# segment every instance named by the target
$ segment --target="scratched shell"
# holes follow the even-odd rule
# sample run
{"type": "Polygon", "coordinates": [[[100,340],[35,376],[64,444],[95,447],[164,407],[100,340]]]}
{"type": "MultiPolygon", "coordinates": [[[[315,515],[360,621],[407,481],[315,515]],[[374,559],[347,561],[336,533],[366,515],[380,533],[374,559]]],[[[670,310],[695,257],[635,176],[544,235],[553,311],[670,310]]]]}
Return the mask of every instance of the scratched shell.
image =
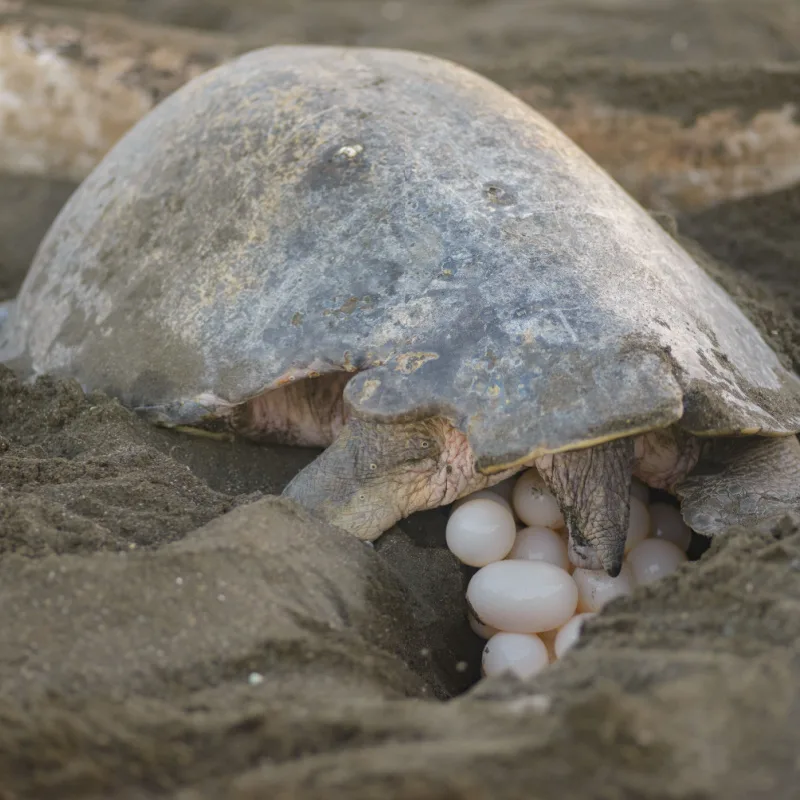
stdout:
{"type": "Polygon", "coordinates": [[[536,454],[612,438],[676,422],[697,434],[791,432],[800,429],[800,380],[786,370],[739,309],[658,224],[576,146],[535,111],[491,82],[450,62],[401,51],[291,46],[258,50],[195,79],[155,108],[121,140],[71,198],[43,243],[9,320],[5,353],[22,359],[37,372],[73,375],[88,389],[104,389],[130,405],[156,407],[164,421],[189,423],[291,380],[341,369],[359,373],[346,385],[346,399],[354,413],[387,421],[443,412],[467,433],[481,469],[491,470],[536,454]]]}

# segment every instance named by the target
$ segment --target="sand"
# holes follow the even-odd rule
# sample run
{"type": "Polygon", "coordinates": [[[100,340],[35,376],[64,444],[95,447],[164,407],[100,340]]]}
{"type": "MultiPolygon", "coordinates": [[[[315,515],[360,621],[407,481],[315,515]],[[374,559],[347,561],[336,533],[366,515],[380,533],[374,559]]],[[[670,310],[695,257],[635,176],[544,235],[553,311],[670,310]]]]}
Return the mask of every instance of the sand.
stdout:
{"type": "MultiPolygon", "coordinates": [[[[682,572],[613,604],[587,626],[586,636],[560,665],[526,684],[505,677],[475,686],[481,646],[462,618],[467,573],[444,548],[444,510],[426,512],[402,523],[369,548],[274,496],[315,452],[195,438],[151,428],[106,396],[85,396],[75,384],[44,379],[24,387],[7,370],[0,373],[0,798],[292,798],[604,798],[795,798],[800,769],[800,515],[766,530],[733,530],[682,572]]],[[[798,77],[787,62],[778,72],[765,61],[797,57],[799,19],[786,3],[666,3],[540,3],[537,17],[516,3],[462,3],[458,18],[422,4],[393,5],[347,2],[308,5],[292,14],[290,4],[274,4],[273,36],[411,45],[486,64],[486,71],[530,100],[539,97],[577,138],[597,116],[634,126],[651,150],[625,171],[610,127],[582,143],[642,200],[671,214],[677,228],[789,363],[800,369],[800,284],[797,263],[797,189],[776,185],[773,173],[747,189],[725,179],[726,159],[697,161],[707,180],[702,194],[686,194],[686,148],[666,159],[657,131],[681,132],[696,144],[708,131],[691,122],[724,109],[741,129],[759,112],[779,107],[798,77]],[[531,65],[530,50],[535,44],[555,62],[531,65]],[[676,30],[690,36],[686,49],[674,48],[676,30]],[[719,64],[732,55],[752,63],[719,64]]],[[[269,22],[257,3],[119,2],[102,5],[155,20],[261,36],[269,22]]],[[[21,276],[2,259],[0,286],[12,295],[21,276]]]]}

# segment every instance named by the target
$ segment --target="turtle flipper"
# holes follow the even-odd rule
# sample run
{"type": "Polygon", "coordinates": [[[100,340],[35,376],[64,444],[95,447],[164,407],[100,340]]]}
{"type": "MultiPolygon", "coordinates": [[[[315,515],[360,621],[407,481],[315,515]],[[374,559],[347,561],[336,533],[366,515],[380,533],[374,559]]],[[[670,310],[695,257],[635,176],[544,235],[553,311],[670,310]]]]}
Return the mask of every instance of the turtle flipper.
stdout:
{"type": "Polygon", "coordinates": [[[794,436],[767,438],[750,436],[736,439],[717,439],[708,442],[706,451],[694,472],[676,487],[684,520],[695,532],[708,536],[719,534],[735,526],[757,525],[785,514],[800,511],[800,441],[794,436]]]}
{"type": "Polygon", "coordinates": [[[184,401],[148,406],[136,406],[133,410],[142,418],[159,427],[171,428],[187,434],[215,439],[228,440],[234,436],[234,430],[230,420],[231,407],[214,398],[206,396],[194,401],[184,401]]]}
{"type": "Polygon", "coordinates": [[[586,448],[547,455],[536,460],[534,464],[557,499],[566,523],[569,536],[570,559],[576,566],[594,569],[602,567],[610,577],[617,577],[622,568],[630,515],[629,501],[632,469],[634,460],[634,440],[628,436],[586,448]]]}

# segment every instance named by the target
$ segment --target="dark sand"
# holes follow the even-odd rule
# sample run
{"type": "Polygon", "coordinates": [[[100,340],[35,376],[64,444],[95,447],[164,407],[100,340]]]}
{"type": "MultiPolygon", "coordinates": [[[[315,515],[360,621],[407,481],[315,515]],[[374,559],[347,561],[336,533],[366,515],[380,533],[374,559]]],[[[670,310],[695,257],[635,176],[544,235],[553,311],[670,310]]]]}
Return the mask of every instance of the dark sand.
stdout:
{"type": "MultiPolygon", "coordinates": [[[[795,798],[800,782],[800,516],[768,531],[732,531],[681,573],[613,605],[591,623],[581,644],[563,662],[527,685],[510,679],[486,681],[463,695],[477,673],[481,644],[462,620],[466,574],[443,547],[444,511],[415,516],[384,536],[373,550],[272,497],[314,453],[192,438],[150,428],[104,396],[85,397],[74,384],[44,380],[28,388],[3,371],[0,385],[0,799],[33,798],[404,798],[795,798]]],[[[756,61],[797,58],[799,18],[788,3],[737,3],[484,3],[442,4],[404,3],[402,18],[387,23],[385,4],[357,3],[276,4],[268,20],[262,2],[119,2],[101,4],[156,20],[303,40],[419,46],[478,65],[524,95],[560,97],[581,92],[599,106],[626,109],[651,125],[655,116],[694,137],[693,118],[726,107],[747,121],[757,109],[779,108],[800,77],[791,65],[778,75],[758,63],[720,68],[716,60],[734,55],[756,61]],[[570,64],[530,67],[533,45],[570,64]],[[639,59],[639,65],[574,60],[611,54],[639,59]],[[672,61],[668,75],[641,65],[645,61],[672,61]],[[688,48],[675,52],[675,30],[689,34],[688,48]],[[689,55],[701,65],[690,69],[675,63],[689,55]]],[[[800,369],[799,193],[790,187],[712,204],[674,206],[685,194],[658,193],[640,174],[614,172],[650,206],[667,197],[681,235],[693,237],[717,262],[706,262],[788,361],[800,369]]],[[[617,156],[600,134],[583,144],[614,171],[617,156]]],[[[0,286],[13,291],[19,275],[6,268],[0,286]]],[[[565,119],[579,135],[580,110],[565,119]]],[[[662,161],[662,186],[674,163],[662,161]]]]}

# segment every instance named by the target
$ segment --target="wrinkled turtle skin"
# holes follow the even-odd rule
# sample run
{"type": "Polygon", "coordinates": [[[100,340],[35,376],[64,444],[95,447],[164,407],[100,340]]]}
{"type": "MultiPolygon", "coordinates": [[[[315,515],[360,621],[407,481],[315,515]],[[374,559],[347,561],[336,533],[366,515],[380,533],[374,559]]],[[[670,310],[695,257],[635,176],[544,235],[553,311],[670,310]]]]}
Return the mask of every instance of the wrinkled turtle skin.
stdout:
{"type": "MultiPolygon", "coordinates": [[[[753,448],[784,436],[776,461],[794,471],[800,416],[800,379],[787,370],[730,298],[659,225],[573,143],[527,105],[471,71],[432,57],[400,51],[288,46],[255,51],[195,79],[157,106],[124,137],[73,195],[44,241],[4,329],[3,357],[36,373],[75,376],[86,389],[107,391],[163,424],[203,427],[220,420],[253,436],[332,446],[288,487],[289,494],[362,538],[374,538],[405,513],[444,503],[536,462],[562,502],[575,548],[599,548],[602,565],[616,572],[627,525],[628,487],[638,459],[632,436],[672,430],[680,460],[684,441],[747,434],[753,448]],[[235,409],[267,392],[333,373],[324,401],[334,408],[318,427],[275,423],[275,409],[242,415],[235,409]],[[408,470],[435,475],[436,492],[403,489],[408,470]],[[574,486],[587,477],[610,485],[590,502],[574,486]]],[[[726,497],[769,494],[762,469],[734,468],[735,486],[684,492],[684,514],[709,533],[739,520],[726,497]]],[[[658,484],[675,492],[700,455],[695,445],[691,455],[658,484]]],[[[769,511],[795,502],[791,487],[783,485],[769,511]]]]}

